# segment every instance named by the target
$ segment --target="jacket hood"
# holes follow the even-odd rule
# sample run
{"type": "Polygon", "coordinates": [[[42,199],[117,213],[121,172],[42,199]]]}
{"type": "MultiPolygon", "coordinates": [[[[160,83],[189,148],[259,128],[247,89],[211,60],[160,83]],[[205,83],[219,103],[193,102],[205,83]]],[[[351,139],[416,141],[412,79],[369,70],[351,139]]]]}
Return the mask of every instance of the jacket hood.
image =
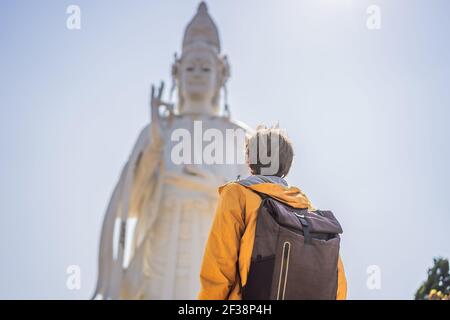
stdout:
{"type": "MultiPolygon", "coordinates": [[[[241,180],[235,182],[251,190],[265,194],[275,199],[295,208],[308,208],[314,210],[307,196],[298,188],[293,186],[289,186],[287,182],[283,178],[276,176],[272,176],[252,175],[245,179],[241,180]]],[[[218,189],[220,194],[220,192],[223,186],[218,189]]]]}

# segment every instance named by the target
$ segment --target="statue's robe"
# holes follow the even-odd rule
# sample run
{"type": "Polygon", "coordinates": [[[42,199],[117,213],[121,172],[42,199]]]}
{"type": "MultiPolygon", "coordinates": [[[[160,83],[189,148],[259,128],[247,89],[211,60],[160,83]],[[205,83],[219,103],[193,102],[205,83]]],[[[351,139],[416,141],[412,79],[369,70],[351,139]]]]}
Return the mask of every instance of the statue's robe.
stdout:
{"type": "MultiPolygon", "coordinates": [[[[171,141],[171,132],[178,128],[184,128],[190,131],[193,136],[193,119],[185,116],[176,116],[169,128],[165,122],[161,139],[152,140],[150,124],[142,130],[111,197],[103,223],[100,247],[98,280],[95,296],[108,299],[195,299],[199,289],[199,274],[204,248],[212,221],[218,196],[217,191],[218,186],[239,176],[247,176],[249,172],[246,164],[184,164],[176,165],[171,160],[172,147],[180,141],[171,141]],[[130,233],[125,223],[135,220],[136,226],[131,234],[125,234],[125,230],[130,233]]],[[[202,120],[203,132],[209,128],[218,129],[223,134],[225,146],[225,129],[243,129],[247,134],[252,130],[243,124],[221,117],[201,116],[198,120],[202,120]]],[[[244,152],[243,146],[234,144],[236,153],[244,152]]]]}

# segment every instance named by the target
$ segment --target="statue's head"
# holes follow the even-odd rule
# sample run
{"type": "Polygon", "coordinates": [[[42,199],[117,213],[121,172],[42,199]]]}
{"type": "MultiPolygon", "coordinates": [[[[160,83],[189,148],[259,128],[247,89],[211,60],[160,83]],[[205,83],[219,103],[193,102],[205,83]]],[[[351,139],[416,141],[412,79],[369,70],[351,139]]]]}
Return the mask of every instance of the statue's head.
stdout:
{"type": "Polygon", "coordinates": [[[176,82],[178,90],[178,111],[182,114],[190,113],[199,114],[219,114],[221,110],[219,105],[221,88],[224,86],[229,76],[229,66],[227,62],[226,56],[220,55],[220,43],[217,28],[208,13],[206,5],[203,1],[199,6],[197,13],[186,28],[183,41],[182,56],[178,59],[177,57],[172,69],[172,74],[176,82]]]}

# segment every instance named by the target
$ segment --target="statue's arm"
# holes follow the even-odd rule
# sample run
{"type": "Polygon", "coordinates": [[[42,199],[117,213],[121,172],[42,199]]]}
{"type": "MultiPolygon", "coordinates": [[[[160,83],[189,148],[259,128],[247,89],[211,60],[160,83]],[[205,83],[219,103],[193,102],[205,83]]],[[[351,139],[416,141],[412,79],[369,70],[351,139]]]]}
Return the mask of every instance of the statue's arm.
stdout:
{"type": "Polygon", "coordinates": [[[133,182],[132,191],[130,196],[129,213],[129,217],[138,217],[141,210],[141,206],[145,197],[148,196],[149,190],[148,186],[155,178],[155,173],[157,173],[162,160],[163,144],[161,141],[156,142],[155,140],[150,138],[148,144],[140,151],[133,170],[133,182]]]}
{"type": "MultiPolygon", "coordinates": [[[[162,127],[162,120],[159,115],[159,107],[162,105],[168,108],[170,116],[173,114],[173,105],[163,102],[161,99],[164,87],[162,82],[157,94],[154,86],[152,86],[151,97],[151,123],[142,130],[130,156],[127,163],[122,171],[121,176],[112,196],[103,222],[99,252],[99,262],[98,281],[94,297],[101,295],[107,298],[112,295],[118,295],[109,291],[117,291],[117,288],[109,289],[110,285],[112,281],[120,283],[121,279],[114,279],[122,277],[121,273],[123,261],[123,251],[125,235],[125,231],[122,227],[120,236],[121,243],[117,245],[119,249],[118,259],[114,260],[113,252],[114,244],[114,229],[117,219],[121,222],[121,226],[125,226],[129,218],[136,217],[139,221],[143,199],[151,194],[154,185],[151,180],[154,179],[154,173],[157,172],[160,164],[162,148],[164,144],[163,137],[164,131],[162,127]]],[[[130,239],[133,239],[130,245],[132,255],[136,245],[136,234],[130,239]]]]}

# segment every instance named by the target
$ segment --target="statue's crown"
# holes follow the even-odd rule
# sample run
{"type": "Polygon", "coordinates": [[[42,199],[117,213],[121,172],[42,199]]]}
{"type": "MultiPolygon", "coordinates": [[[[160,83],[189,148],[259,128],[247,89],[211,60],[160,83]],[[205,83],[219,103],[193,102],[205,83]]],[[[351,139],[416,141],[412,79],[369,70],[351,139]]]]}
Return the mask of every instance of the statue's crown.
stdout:
{"type": "Polygon", "coordinates": [[[183,51],[192,44],[196,42],[202,42],[210,46],[215,49],[219,54],[220,50],[220,43],[218,31],[216,26],[214,22],[208,13],[207,4],[203,1],[199,4],[197,12],[186,28],[184,35],[183,42],[183,51]]]}

